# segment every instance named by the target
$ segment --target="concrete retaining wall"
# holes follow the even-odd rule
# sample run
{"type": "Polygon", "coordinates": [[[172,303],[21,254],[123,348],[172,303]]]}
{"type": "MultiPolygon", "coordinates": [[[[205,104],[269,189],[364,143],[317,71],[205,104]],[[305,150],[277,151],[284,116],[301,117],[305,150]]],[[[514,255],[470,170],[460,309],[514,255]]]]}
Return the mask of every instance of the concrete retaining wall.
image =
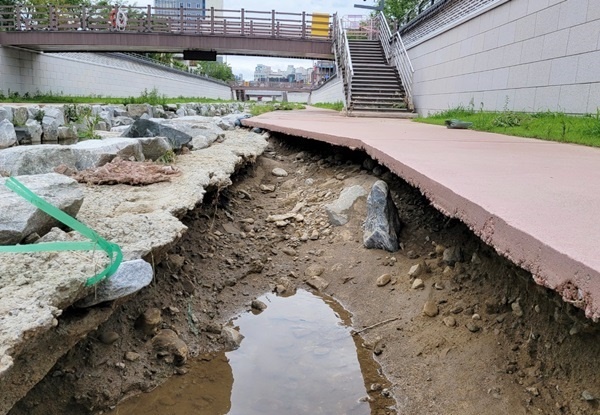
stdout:
{"type": "Polygon", "coordinates": [[[441,10],[449,19],[437,19],[438,25],[424,32],[423,26],[436,19],[434,15],[404,32],[402,36],[410,42],[406,45],[414,67],[414,103],[420,115],[440,111],[460,105],[486,110],[502,110],[506,105],[508,109],[528,111],[562,111],[568,113],[595,113],[600,104],[600,55],[599,44],[600,22],[600,1],[595,0],[459,0],[450,0],[441,10]],[[472,10],[464,9],[467,4],[472,5],[472,10]]]}
{"type": "Polygon", "coordinates": [[[309,98],[308,102],[311,104],[318,103],[331,103],[340,101],[344,102],[344,92],[343,81],[341,77],[335,76],[322,86],[318,89],[312,91],[309,98]]]}
{"type": "Polygon", "coordinates": [[[94,95],[119,97],[138,96],[145,90],[149,91],[156,88],[160,94],[170,97],[198,97],[232,99],[231,89],[227,85],[198,77],[175,72],[155,65],[148,65],[144,63],[110,54],[76,53],[43,54],[13,48],[0,47],[0,89],[5,95],[9,90],[20,94],[42,92],[62,93],[66,95],[94,95]]]}
{"type": "Polygon", "coordinates": [[[288,98],[288,102],[295,103],[307,103],[309,99],[310,95],[308,92],[288,92],[287,97],[288,98]]]}

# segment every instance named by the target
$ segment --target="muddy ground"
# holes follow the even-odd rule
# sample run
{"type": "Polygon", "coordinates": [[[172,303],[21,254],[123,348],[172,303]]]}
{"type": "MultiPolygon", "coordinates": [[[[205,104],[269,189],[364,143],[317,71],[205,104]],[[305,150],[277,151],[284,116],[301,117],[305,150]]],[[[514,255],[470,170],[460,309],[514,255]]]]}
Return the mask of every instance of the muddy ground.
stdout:
{"type": "MultiPolygon", "coordinates": [[[[531,275],[497,255],[461,223],[443,216],[415,189],[359,152],[284,136],[271,138],[271,145],[257,163],[240,171],[229,189],[214,189],[200,206],[186,216],[187,234],[161,263],[157,257],[155,282],[124,304],[106,304],[117,309],[112,318],[60,360],[50,374],[11,411],[11,415],[103,413],[128,396],[151,390],[171,375],[185,376],[190,361],[199,357],[210,360],[210,354],[226,347],[220,327],[241,311],[249,310],[252,300],[284,283],[310,289],[306,284],[309,273],[322,271],[321,277],[330,284],[322,292],[335,298],[351,313],[355,330],[393,319],[397,319],[362,332],[361,352],[376,354],[396,401],[381,399],[381,391],[370,391],[372,414],[600,414],[595,396],[600,396],[600,336],[597,329],[582,317],[581,312],[532,282],[531,275]],[[336,199],[343,188],[358,184],[368,189],[378,178],[388,182],[404,225],[401,235],[402,249],[394,253],[363,248],[361,227],[366,211],[366,198],[362,198],[354,205],[348,225],[332,227],[322,206],[336,199]],[[150,340],[154,334],[140,326],[140,315],[150,309],[160,309],[162,320],[157,328],[174,330],[190,349],[187,364],[176,353],[158,358],[150,340]],[[302,216],[283,226],[267,220],[269,215],[284,214],[296,208],[302,216]],[[412,266],[421,264],[422,289],[408,274],[412,266]],[[391,283],[380,287],[375,283],[382,274],[391,275],[391,283]],[[276,177],[270,173],[276,166],[289,172],[288,177],[276,177]],[[444,259],[444,248],[451,248],[457,257],[444,259]]],[[[83,311],[69,310],[62,318],[80,318],[83,311]]],[[[365,380],[366,387],[378,379],[373,372],[365,380]]]]}

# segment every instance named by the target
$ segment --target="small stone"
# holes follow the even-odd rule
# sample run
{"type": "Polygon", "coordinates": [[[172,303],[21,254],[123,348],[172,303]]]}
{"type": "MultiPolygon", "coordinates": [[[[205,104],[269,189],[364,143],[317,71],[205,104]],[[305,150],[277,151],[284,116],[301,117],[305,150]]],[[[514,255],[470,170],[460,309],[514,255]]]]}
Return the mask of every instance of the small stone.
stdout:
{"type": "Polygon", "coordinates": [[[391,275],[389,274],[383,274],[377,278],[376,283],[378,287],[382,287],[388,284],[391,280],[391,275]]]}
{"type": "Polygon", "coordinates": [[[227,326],[223,328],[222,332],[221,337],[226,348],[231,351],[239,348],[244,337],[240,332],[232,327],[227,326]]]}
{"type": "Polygon", "coordinates": [[[443,318],[443,323],[448,327],[455,327],[456,325],[456,320],[454,317],[450,316],[443,318]]]}
{"type": "Polygon", "coordinates": [[[467,328],[470,332],[475,333],[479,331],[480,331],[480,327],[478,325],[471,321],[468,321],[466,325],[467,328]]]}
{"type": "Polygon", "coordinates": [[[582,400],[589,401],[595,401],[597,398],[590,392],[586,390],[584,390],[581,395],[582,399],[582,400]]]}
{"type": "Polygon", "coordinates": [[[140,358],[140,354],[137,354],[139,353],[128,351],[130,352],[126,352],[124,356],[125,360],[132,362],[136,361],[140,358]]]}
{"type": "Polygon", "coordinates": [[[472,264],[477,265],[481,264],[481,261],[479,257],[475,251],[472,255],[471,262],[472,264]]]}
{"type": "Polygon", "coordinates": [[[100,334],[99,339],[103,344],[108,345],[112,344],[117,341],[120,337],[116,332],[112,331],[108,331],[100,334]]]}
{"type": "Polygon", "coordinates": [[[416,278],[413,282],[411,287],[413,290],[425,288],[423,287],[425,286],[423,280],[416,278]]]}
{"type": "Polygon", "coordinates": [[[424,305],[423,309],[423,313],[427,316],[430,317],[434,317],[438,315],[439,311],[438,307],[436,303],[432,301],[427,301],[424,305]]]}
{"type": "Polygon", "coordinates": [[[375,384],[371,384],[370,389],[372,391],[378,391],[382,389],[382,385],[378,383],[373,383],[375,384]]]}
{"type": "Polygon", "coordinates": [[[259,300],[256,299],[252,301],[251,306],[252,309],[260,311],[264,311],[267,307],[267,305],[263,302],[259,300]]]}
{"type": "Polygon", "coordinates": [[[462,251],[460,247],[455,246],[455,247],[446,248],[443,253],[443,261],[447,263],[449,266],[453,266],[458,262],[462,262],[463,257],[462,255],[462,251]]]}
{"type": "Polygon", "coordinates": [[[536,397],[540,395],[540,393],[537,387],[528,387],[527,386],[526,391],[536,397]]]}
{"type": "Polygon", "coordinates": [[[188,358],[189,350],[185,342],[179,338],[179,336],[173,330],[167,329],[162,329],[152,340],[152,344],[158,356],[171,356],[173,362],[176,366],[180,366],[184,365],[188,358]]]}
{"type": "Polygon", "coordinates": [[[261,191],[266,192],[264,193],[269,193],[274,192],[276,188],[275,185],[267,185],[261,184],[259,187],[261,191]]]}
{"type": "Polygon", "coordinates": [[[305,269],[304,274],[305,276],[310,277],[319,276],[323,274],[325,270],[324,267],[321,266],[317,264],[313,264],[311,265],[305,269]]]}
{"type": "Polygon", "coordinates": [[[435,247],[435,252],[437,256],[443,255],[444,252],[446,248],[445,246],[438,244],[435,247]]]}
{"type": "Polygon", "coordinates": [[[317,230],[313,230],[310,236],[310,239],[313,240],[318,240],[320,235],[319,236],[319,232],[317,230]]]}
{"type": "Polygon", "coordinates": [[[420,264],[416,264],[411,267],[408,273],[408,276],[411,278],[415,278],[422,274],[424,270],[423,267],[423,265],[419,263],[420,264]]]}
{"type": "Polygon", "coordinates": [[[472,319],[475,320],[481,320],[481,316],[478,314],[476,313],[472,315],[472,319]]]}
{"type": "Polygon", "coordinates": [[[161,311],[157,308],[149,308],[140,316],[136,322],[135,327],[143,331],[144,334],[148,335],[154,333],[158,327],[162,322],[161,311]]]}
{"type": "Polygon", "coordinates": [[[272,171],[272,175],[278,177],[286,177],[288,176],[288,172],[285,170],[281,168],[274,168],[272,171]]]}
{"type": "Polygon", "coordinates": [[[415,252],[413,250],[409,250],[406,255],[409,259],[415,259],[419,257],[419,255],[415,252]]]}
{"type": "Polygon", "coordinates": [[[317,290],[318,291],[323,291],[328,287],[329,283],[330,282],[328,282],[322,278],[317,276],[312,276],[306,283],[311,287],[317,290]]]}
{"type": "Polygon", "coordinates": [[[123,370],[124,368],[125,370],[126,366],[125,364],[121,362],[117,362],[116,364],[115,362],[115,367],[116,367],[123,370]]]}
{"type": "Polygon", "coordinates": [[[516,301],[511,304],[511,308],[513,313],[516,317],[520,317],[523,316],[523,311],[520,305],[517,301],[516,301]]]}
{"type": "Polygon", "coordinates": [[[444,286],[443,282],[437,282],[434,284],[434,288],[437,290],[443,290],[445,288],[445,284],[444,286]]]}
{"type": "Polygon", "coordinates": [[[180,375],[184,375],[188,373],[188,369],[187,369],[183,367],[178,367],[176,368],[175,369],[175,374],[180,375]]]}
{"type": "Polygon", "coordinates": [[[296,256],[296,254],[297,254],[295,249],[290,247],[286,247],[282,249],[282,252],[286,254],[287,255],[292,256],[296,256]]]}

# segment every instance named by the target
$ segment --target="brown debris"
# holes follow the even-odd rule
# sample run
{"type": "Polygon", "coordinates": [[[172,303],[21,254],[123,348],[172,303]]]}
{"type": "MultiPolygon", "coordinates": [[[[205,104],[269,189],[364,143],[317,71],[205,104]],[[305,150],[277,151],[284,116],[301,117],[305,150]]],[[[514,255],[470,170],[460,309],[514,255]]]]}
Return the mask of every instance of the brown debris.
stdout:
{"type": "Polygon", "coordinates": [[[159,164],[151,162],[137,162],[125,160],[117,157],[110,162],[100,167],[84,170],[76,173],[72,177],[80,183],[97,184],[118,184],[141,185],[147,185],[160,182],[170,181],[171,177],[180,174],[179,170],[172,166],[159,164]]]}

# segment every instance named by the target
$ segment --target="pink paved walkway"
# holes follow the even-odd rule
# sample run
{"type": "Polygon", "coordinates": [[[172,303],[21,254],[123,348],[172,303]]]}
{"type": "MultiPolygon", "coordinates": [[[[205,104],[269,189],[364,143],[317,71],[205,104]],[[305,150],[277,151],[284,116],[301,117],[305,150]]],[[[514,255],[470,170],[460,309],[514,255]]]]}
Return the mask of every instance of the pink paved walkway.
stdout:
{"type": "Polygon", "coordinates": [[[418,188],[443,212],[464,222],[478,235],[502,254],[532,273],[537,283],[559,291],[565,300],[584,308],[587,316],[596,320],[600,319],[600,149],[465,130],[454,130],[403,120],[390,119],[346,118],[335,112],[310,108],[305,111],[281,111],[269,113],[242,121],[246,125],[365,150],[369,155],[418,188]]]}

